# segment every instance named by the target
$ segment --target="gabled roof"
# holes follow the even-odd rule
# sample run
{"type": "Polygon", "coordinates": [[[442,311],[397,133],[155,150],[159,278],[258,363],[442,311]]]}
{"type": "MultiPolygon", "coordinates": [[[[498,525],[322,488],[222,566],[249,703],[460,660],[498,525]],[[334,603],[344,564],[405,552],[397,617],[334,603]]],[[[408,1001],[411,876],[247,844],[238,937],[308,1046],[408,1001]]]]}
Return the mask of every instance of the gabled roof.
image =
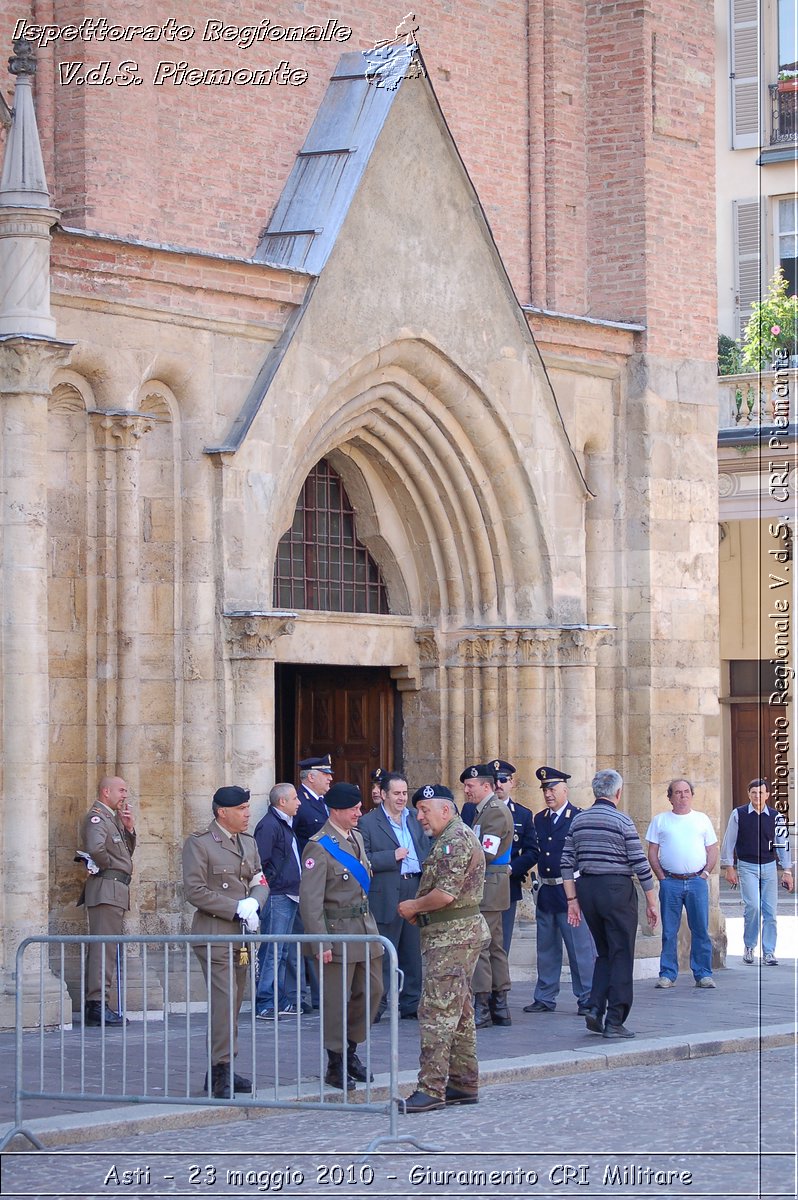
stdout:
{"type": "Polygon", "coordinates": [[[256,261],[318,275],[324,267],[398,90],[417,50],[413,45],[401,45],[374,52],[344,54],[337,64],[325,96],[254,257],[256,261]]]}

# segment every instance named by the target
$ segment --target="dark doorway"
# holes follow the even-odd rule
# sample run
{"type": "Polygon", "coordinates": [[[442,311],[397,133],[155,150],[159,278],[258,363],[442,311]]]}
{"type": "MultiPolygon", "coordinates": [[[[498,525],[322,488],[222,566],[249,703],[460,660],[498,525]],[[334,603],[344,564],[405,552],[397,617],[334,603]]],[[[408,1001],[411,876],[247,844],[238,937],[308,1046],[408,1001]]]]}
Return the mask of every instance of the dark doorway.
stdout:
{"type": "Polygon", "coordinates": [[[748,802],[747,786],[752,779],[763,777],[769,779],[771,786],[771,804],[778,798],[774,795],[776,722],[779,717],[783,718],[785,708],[764,703],[753,702],[749,703],[734,703],[731,707],[731,727],[733,807],[748,802]]]}
{"type": "Polygon", "coordinates": [[[335,779],[359,784],[364,799],[364,812],[372,807],[370,799],[370,772],[379,766],[393,770],[401,766],[401,699],[387,669],[276,664],[275,684],[276,702],[276,768],[278,780],[297,780],[297,760],[329,753],[332,758],[335,779]]]}

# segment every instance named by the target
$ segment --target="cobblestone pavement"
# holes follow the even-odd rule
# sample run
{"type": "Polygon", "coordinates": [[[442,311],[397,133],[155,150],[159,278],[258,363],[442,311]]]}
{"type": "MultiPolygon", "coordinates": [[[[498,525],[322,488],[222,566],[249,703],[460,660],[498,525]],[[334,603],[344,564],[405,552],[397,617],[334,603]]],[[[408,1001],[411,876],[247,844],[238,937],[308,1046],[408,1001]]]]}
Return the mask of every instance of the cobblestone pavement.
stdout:
{"type": "Polygon", "coordinates": [[[110,1148],[106,1140],[82,1146],[81,1151],[3,1154],[1,1188],[2,1196],[51,1197],[123,1195],[127,1197],[225,1196],[248,1197],[281,1192],[290,1197],[364,1197],[429,1195],[475,1199],[513,1196],[534,1198],[623,1196],[775,1198],[796,1196],[795,1050],[791,1047],[608,1071],[603,1073],[483,1087],[478,1105],[399,1119],[399,1136],[410,1135],[438,1154],[404,1145],[399,1153],[362,1155],[371,1138],[387,1130],[387,1120],[370,1114],[277,1113],[224,1124],[132,1136],[110,1148]]]}

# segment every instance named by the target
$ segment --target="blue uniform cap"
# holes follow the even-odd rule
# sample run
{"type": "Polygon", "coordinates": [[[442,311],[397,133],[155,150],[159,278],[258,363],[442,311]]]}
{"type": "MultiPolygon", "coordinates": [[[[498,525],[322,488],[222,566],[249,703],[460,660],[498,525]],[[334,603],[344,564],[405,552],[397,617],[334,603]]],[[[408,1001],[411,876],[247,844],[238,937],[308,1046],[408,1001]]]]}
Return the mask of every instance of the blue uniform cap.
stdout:
{"type": "Polygon", "coordinates": [[[553,784],[564,782],[570,779],[571,775],[554,768],[547,766],[541,766],[535,772],[535,776],[540,780],[542,789],[553,784]]]}
{"type": "Polygon", "coordinates": [[[332,766],[330,753],[324,756],[307,758],[298,762],[299,770],[317,770],[325,773],[332,774],[332,766]]]}

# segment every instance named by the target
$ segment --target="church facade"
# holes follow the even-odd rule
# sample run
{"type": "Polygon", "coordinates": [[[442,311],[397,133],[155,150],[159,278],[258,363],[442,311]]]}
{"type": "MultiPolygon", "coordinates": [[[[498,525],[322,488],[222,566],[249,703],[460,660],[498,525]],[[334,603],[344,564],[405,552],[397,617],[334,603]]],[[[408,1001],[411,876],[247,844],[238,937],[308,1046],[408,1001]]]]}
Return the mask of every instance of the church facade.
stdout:
{"type": "MultiPolygon", "coordinates": [[[[274,781],[294,777],[297,758],[330,752],[337,775],[365,785],[374,766],[403,767],[413,784],[456,781],[465,764],[499,755],[519,766],[519,799],[536,807],[535,766],[550,762],[569,772],[574,802],[588,805],[593,771],[612,765],[626,777],[625,804],[643,834],[673,775],[695,780],[702,808],[718,821],[717,471],[711,228],[702,242],[691,212],[712,147],[712,5],[684,0],[655,13],[630,5],[539,1],[512,7],[515,32],[484,2],[465,6],[481,37],[433,3],[410,30],[376,4],[348,20],[320,2],[312,38],[292,5],[276,6],[269,28],[304,31],[292,40],[272,38],[252,6],[253,42],[211,36],[183,4],[193,41],[178,53],[152,10],[152,40],[130,32],[124,56],[93,37],[64,38],[77,6],[53,4],[55,36],[27,26],[37,65],[16,45],[16,94],[0,192],[3,611],[3,983],[10,1002],[15,948],[26,934],[83,932],[74,854],[78,825],[101,774],[120,773],[129,784],[139,832],[130,932],[171,933],[186,928],[178,859],[183,837],[208,821],[212,791],[228,782],[251,788],[255,825],[274,781]],[[206,72],[253,70],[267,50],[307,77],[300,85],[220,83],[206,72]],[[95,88],[65,82],[110,56],[135,61],[142,83],[95,88]],[[17,148],[41,143],[41,179],[17,148]],[[677,17],[695,32],[689,45],[671,40],[677,17]],[[177,85],[161,63],[189,59],[177,85]]],[[[3,3],[5,44],[20,33],[3,3]]]]}

